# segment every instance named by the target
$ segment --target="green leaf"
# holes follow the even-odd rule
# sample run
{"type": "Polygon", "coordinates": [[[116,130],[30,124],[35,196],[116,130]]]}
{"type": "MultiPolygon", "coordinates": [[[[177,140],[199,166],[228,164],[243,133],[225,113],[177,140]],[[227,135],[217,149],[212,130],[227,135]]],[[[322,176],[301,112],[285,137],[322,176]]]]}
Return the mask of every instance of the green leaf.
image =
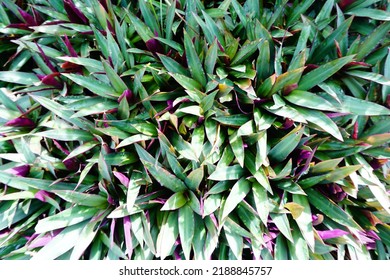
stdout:
{"type": "MultiPolygon", "coordinates": [[[[288,245],[291,258],[291,260],[309,260],[309,254],[308,245],[305,241],[298,229],[298,228],[294,223],[292,226],[292,232],[293,242],[289,242],[288,245]]],[[[314,249],[311,250],[314,251],[314,249]]]]}
{"type": "Polygon", "coordinates": [[[321,60],[330,52],[332,48],[334,48],[335,41],[337,42],[341,42],[348,34],[348,30],[353,20],[353,17],[350,17],[338,26],[338,28],[331,33],[325,40],[318,45],[313,54],[311,58],[312,61],[317,61],[321,60]]]}
{"type": "Polygon", "coordinates": [[[192,75],[192,77],[204,87],[206,86],[207,81],[205,73],[203,69],[202,64],[196,51],[191,39],[187,33],[188,32],[184,32],[184,45],[186,53],[186,56],[188,67],[192,75]]]}
{"type": "Polygon", "coordinates": [[[270,212],[268,198],[267,190],[263,187],[257,182],[252,183],[252,190],[256,207],[257,213],[258,213],[260,218],[264,225],[267,225],[269,212],[270,212]]]}
{"type": "Polygon", "coordinates": [[[297,183],[290,180],[286,180],[288,181],[282,181],[277,183],[278,188],[279,188],[293,194],[296,194],[305,195],[305,193],[302,189],[297,183]]]}
{"type": "Polygon", "coordinates": [[[157,239],[157,256],[161,258],[162,260],[171,254],[172,251],[179,233],[178,224],[178,211],[171,211],[173,212],[168,212],[164,215],[162,224],[157,239]]]}
{"type": "Polygon", "coordinates": [[[291,230],[287,215],[283,213],[270,213],[270,216],[272,220],[280,231],[289,241],[293,242],[293,239],[291,234],[291,230]]]}
{"type": "Polygon", "coordinates": [[[347,56],[332,61],[320,66],[302,77],[299,83],[298,89],[300,90],[307,91],[315,86],[331,77],[336,73],[344,66],[350,62],[352,62],[355,56],[347,56]]]}
{"type": "Polygon", "coordinates": [[[333,111],[337,110],[330,102],[320,96],[317,95],[310,92],[299,90],[294,90],[286,96],[284,96],[285,99],[294,104],[302,107],[319,110],[329,111],[333,111]]]}
{"type": "Polygon", "coordinates": [[[200,167],[191,171],[185,181],[186,185],[193,191],[197,191],[198,190],[200,185],[204,178],[204,170],[203,166],[200,167]]]}
{"type": "Polygon", "coordinates": [[[241,167],[244,167],[245,152],[244,148],[244,144],[242,138],[243,137],[237,136],[237,133],[233,133],[229,138],[230,145],[235,156],[237,160],[241,167]]]}
{"type": "Polygon", "coordinates": [[[270,151],[268,155],[269,159],[278,162],[280,162],[286,159],[291,152],[296,148],[299,143],[303,133],[303,129],[300,125],[293,130],[281,139],[270,151]]]}
{"type": "Polygon", "coordinates": [[[132,211],[134,205],[139,194],[139,193],[141,186],[140,181],[142,181],[143,177],[142,173],[137,172],[133,172],[130,178],[129,184],[127,187],[126,203],[126,207],[129,212],[132,211]]]}
{"type": "Polygon", "coordinates": [[[131,21],[136,31],[142,39],[145,42],[154,37],[154,34],[153,33],[145,23],[137,17],[131,12],[127,10],[127,14],[131,21]]]}
{"type": "Polygon", "coordinates": [[[144,21],[149,27],[152,32],[162,33],[161,32],[156,17],[151,11],[149,6],[151,2],[141,1],[138,2],[144,21]]]}
{"type": "Polygon", "coordinates": [[[315,242],[312,221],[312,213],[310,208],[310,204],[308,199],[307,196],[298,194],[293,194],[293,202],[297,203],[303,207],[303,211],[302,212],[295,220],[296,221],[301,232],[308,245],[314,253],[315,242]]]}
{"type": "Polygon", "coordinates": [[[378,9],[362,8],[360,9],[353,9],[348,11],[347,14],[353,15],[357,17],[367,17],[376,20],[386,21],[390,21],[390,13],[386,11],[378,9]]]}
{"type": "Polygon", "coordinates": [[[98,225],[104,217],[101,212],[95,215],[95,216],[90,222],[85,225],[77,239],[77,242],[76,242],[71,254],[70,259],[71,260],[78,260],[84,253],[87,248],[88,248],[98,232],[98,230],[96,227],[97,223],[98,225]]]}
{"type": "Polygon", "coordinates": [[[213,119],[220,123],[228,126],[239,127],[243,125],[250,120],[248,116],[241,114],[238,114],[236,115],[221,116],[215,117],[213,119]]]}
{"type": "Polygon", "coordinates": [[[276,78],[275,82],[272,87],[270,92],[264,96],[266,97],[270,96],[275,93],[287,86],[290,85],[298,83],[301,77],[304,70],[304,67],[302,67],[297,69],[291,70],[280,75],[276,78]]]}
{"type": "Polygon", "coordinates": [[[15,71],[0,71],[0,81],[4,81],[5,82],[19,84],[32,86],[35,83],[39,83],[40,81],[38,77],[35,74],[31,73],[15,71]]]}
{"type": "Polygon", "coordinates": [[[88,77],[75,74],[66,74],[62,73],[62,75],[68,78],[77,84],[86,88],[97,95],[111,99],[117,99],[120,95],[122,93],[118,93],[110,86],[90,76],[88,77]]]}
{"type": "Polygon", "coordinates": [[[94,59],[81,57],[72,57],[65,56],[61,57],[58,57],[58,59],[65,61],[71,62],[75,64],[83,66],[90,70],[92,72],[103,72],[104,70],[104,66],[103,68],[102,62],[99,61],[94,59]]]}
{"type": "Polygon", "coordinates": [[[49,130],[37,133],[35,135],[62,141],[92,141],[95,137],[88,132],[83,130],[73,129],[51,129],[53,130],[49,130]]]}
{"type": "Polygon", "coordinates": [[[241,63],[247,59],[257,50],[259,45],[262,40],[263,39],[259,39],[251,42],[247,42],[240,48],[231,62],[231,66],[239,65],[241,63]]]}
{"type": "Polygon", "coordinates": [[[178,192],[174,194],[168,199],[160,210],[162,211],[175,210],[180,208],[186,204],[187,200],[183,192],[178,192]]]}
{"type": "Polygon", "coordinates": [[[364,58],[385,38],[386,38],[386,34],[388,34],[390,26],[390,21],[386,22],[385,22],[377,27],[373,32],[366,37],[364,41],[360,43],[357,54],[356,58],[359,62],[360,61],[364,58]]]}
{"type": "Polygon", "coordinates": [[[243,237],[235,232],[229,225],[225,223],[224,226],[224,230],[226,238],[228,242],[229,248],[232,252],[237,260],[241,260],[242,258],[242,253],[244,245],[243,242],[243,237]]]}
{"type": "Polygon", "coordinates": [[[84,143],[73,150],[71,152],[63,161],[73,158],[90,150],[99,144],[98,142],[92,141],[90,142],[88,142],[84,143]]]}
{"type": "Polygon", "coordinates": [[[249,182],[245,178],[241,178],[240,180],[235,183],[226,199],[224,206],[223,205],[221,220],[222,221],[234,210],[239,203],[243,200],[250,190],[250,186],[249,182]]]}
{"type": "Polygon", "coordinates": [[[94,194],[90,194],[82,193],[74,191],[66,190],[54,190],[50,192],[52,192],[66,201],[67,201],[74,204],[93,207],[100,208],[105,208],[107,205],[107,198],[94,194]]]}
{"type": "Polygon", "coordinates": [[[131,136],[127,138],[120,142],[116,148],[121,148],[126,146],[131,145],[138,142],[150,140],[155,138],[147,135],[137,134],[132,136],[131,136]]]}
{"type": "Polygon", "coordinates": [[[334,159],[322,161],[316,164],[310,168],[310,172],[313,173],[323,173],[335,170],[335,169],[338,165],[344,158],[336,158],[338,159],[334,159]]]}
{"type": "Polygon", "coordinates": [[[146,151],[140,146],[136,144],[135,147],[140,159],[145,167],[150,173],[161,185],[166,187],[174,192],[178,192],[186,190],[187,188],[183,181],[179,179],[160,166],[156,164],[156,160],[146,151]]]}
{"type": "Polygon", "coordinates": [[[101,101],[100,103],[89,106],[80,110],[76,113],[71,116],[71,118],[82,117],[94,114],[97,114],[104,113],[110,110],[118,108],[118,103],[114,101],[109,100],[105,100],[104,102],[101,101]]]}
{"type": "Polygon", "coordinates": [[[214,71],[218,56],[218,47],[217,42],[215,39],[212,44],[210,46],[206,54],[204,65],[206,73],[210,75],[214,74],[214,71]]]}
{"type": "Polygon", "coordinates": [[[390,115],[390,110],[385,107],[375,103],[368,101],[345,95],[343,96],[342,97],[342,111],[344,112],[351,113],[356,115],[373,116],[386,115],[390,115]]]}
{"type": "Polygon", "coordinates": [[[352,70],[345,73],[355,77],[356,77],[375,82],[386,86],[390,86],[390,79],[380,74],[372,72],[368,72],[357,70],[352,70]]]}
{"type": "Polygon", "coordinates": [[[194,235],[195,227],[194,214],[192,209],[188,205],[184,205],[186,206],[181,207],[179,211],[178,219],[179,233],[181,244],[185,258],[186,260],[190,260],[190,257],[192,242],[194,235]]]}
{"type": "Polygon", "coordinates": [[[167,56],[160,54],[158,54],[159,57],[164,66],[168,71],[168,72],[173,73],[179,74],[184,76],[189,77],[191,76],[189,71],[183,67],[183,66],[173,59],[167,56]]]}
{"type": "Polygon", "coordinates": [[[80,118],[73,117],[73,112],[68,110],[67,109],[67,108],[56,102],[48,98],[42,96],[38,96],[30,95],[34,100],[50,111],[54,114],[67,121],[82,129],[88,129],[93,130],[94,124],[89,122],[89,121],[78,119],[80,118]]]}
{"type": "Polygon", "coordinates": [[[57,235],[45,246],[36,253],[32,258],[32,260],[53,260],[59,257],[74,247],[78,243],[80,235],[83,231],[84,227],[89,223],[86,221],[82,223],[75,224],[66,228],[57,235]]]}
{"type": "Polygon", "coordinates": [[[207,179],[210,180],[219,181],[232,180],[236,180],[240,178],[244,174],[245,170],[239,165],[234,165],[232,166],[227,166],[217,167],[216,170],[212,173],[210,175],[207,179]]]}
{"type": "Polygon", "coordinates": [[[220,194],[210,194],[204,201],[204,207],[203,216],[208,216],[213,213],[221,206],[222,198],[220,194]]]}
{"type": "Polygon", "coordinates": [[[109,80],[115,90],[119,95],[123,93],[126,89],[128,89],[127,85],[126,85],[117,73],[107,62],[103,60],[103,66],[109,80]]]}
{"type": "Polygon", "coordinates": [[[301,108],[296,107],[295,109],[309,122],[321,128],[325,131],[327,132],[337,139],[343,142],[343,138],[341,133],[339,130],[338,126],[325,114],[320,111],[301,108]]]}
{"type": "Polygon", "coordinates": [[[319,210],[332,220],[343,225],[351,227],[357,229],[361,230],[360,226],[354,221],[352,217],[332,201],[313,189],[306,189],[306,192],[311,205],[319,210]]]}
{"type": "Polygon", "coordinates": [[[43,219],[39,220],[35,228],[35,233],[43,233],[51,231],[56,229],[68,227],[78,224],[84,221],[89,219],[95,215],[98,209],[87,206],[74,206],[56,214],[43,219]]]}

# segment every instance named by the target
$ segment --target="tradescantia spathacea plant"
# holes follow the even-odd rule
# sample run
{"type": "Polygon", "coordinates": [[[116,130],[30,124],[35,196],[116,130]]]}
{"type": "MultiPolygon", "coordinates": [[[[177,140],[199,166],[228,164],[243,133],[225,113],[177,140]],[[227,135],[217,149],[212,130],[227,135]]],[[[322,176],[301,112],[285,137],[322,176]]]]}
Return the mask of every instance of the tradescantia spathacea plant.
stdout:
{"type": "Polygon", "coordinates": [[[317,259],[390,259],[389,145],[390,141],[390,6],[387,0],[268,1],[128,0],[30,0],[26,1],[0,0],[0,259],[317,259]]]}

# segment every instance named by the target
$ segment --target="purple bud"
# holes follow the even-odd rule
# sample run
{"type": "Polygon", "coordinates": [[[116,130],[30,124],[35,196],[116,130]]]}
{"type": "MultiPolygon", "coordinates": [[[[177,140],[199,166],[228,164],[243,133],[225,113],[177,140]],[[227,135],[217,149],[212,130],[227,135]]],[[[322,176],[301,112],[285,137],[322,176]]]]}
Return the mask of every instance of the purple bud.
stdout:
{"type": "Polygon", "coordinates": [[[355,2],[357,0],[340,0],[338,4],[341,9],[343,10],[348,6],[355,2]]]}
{"type": "Polygon", "coordinates": [[[88,22],[87,18],[84,15],[76,6],[73,2],[73,0],[64,0],[64,7],[70,21],[74,23],[85,24],[89,23],[88,22]]]}
{"type": "Polygon", "coordinates": [[[299,159],[301,160],[310,158],[310,157],[312,153],[312,151],[303,150],[300,152],[299,159]]]}
{"type": "Polygon", "coordinates": [[[163,48],[161,44],[157,39],[153,38],[151,38],[146,42],[146,46],[149,51],[152,52],[153,55],[157,55],[155,54],[159,53],[163,54],[164,52],[163,48]]]}
{"type": "Polygon", "coordinates": [[[46,198],[51,196],[49,192],[48,194],[48,192],[43,190],[40,190],[33,196],[37,199],[43,202],[46,202],[46,198]]]}
{"type": "Polygon", "coordinates": [[[70,171],[75,171],[79,169],[80,165],[78,161],[76,159],[72,158],[70,159],[66,159],[68,160],[63,161],[63,163],[69,172],[70,171]]]}
{"type": "Polygon", "coordinates": [[[130,104],[133,99],[133,93],[130,89],[126,89],[121,95],[118,99],[119,104],[123,99],[124,98],[126,98],[127,102],[130,104]]]}
{"type": "Polygon", "coordinates": [[[30,166],[28,165],[21,165],[23,166],[18,166],[4,171],[7,173],[22,177],[26,177],[29,174],[30,170],[30,166]]]}
{"type": "Polygon", "coordinates": [[[318,235],[324,240],[327,239],[335,238],[343,236],[349,234],[349,233],[340,229],[336,229],[332,230],[325,230],[323,231],[317,230],[318,235]]]}
{"type": "Polygon", "coordinates": [[[284,123],[283,124],[282,128],[284,129],[288,129],[292,127],[294,125],[294,121],[292,119],[288,118],[286,118],[284,123]]]}
{"type": "Polygon", "coordinates": [[[324,216],[322,214],[318,214],[316,215],[312,215],[312,222],[313,226],[314,226],[318,225],[322,223],[324,219],[324,216]]]}
{"type": "Polygon", "coordinates": [[[62,84],[54,78],[56,77],[54,76],[58,76],[58,72],[56,72],[49,75],[45,75],[37,74],[37,76],[41,81],[43,84],[56,87],[57,88],[62,88],[62,84]]]}
{"type": "Polygon", "coordinates": [[[23,117],[18,117],[16,118],[11,120],[4,124],[6,125],[4,126],[19,127],[33,128],[36,126],[34,122],[31,119],[23,117]]]}
{"type": "Polygon", "coordinates": [[[369,162],[370,166],[375,170],[379,169],[380,168],[389,161],[387,160],[389,159],[379,159],[375,158],[369,162]]]}
{"type": "Polygon", "coordinates": [[[331,183],[333,184],[328,184],[323,187],[320,189],[322,193],[326,196],[327,196],[336,202],[340,202],[346,198],[347,197],[347,193],[337,184],[335,183],[331,183]]]}
{"type": "Polygon", "coordinates": [[[34,26],[38,25],[33,16],[23,10],[19,8],[18,9],[18,10],[20,14],[23,18],[25,23],[29,26],[34,26]]]}

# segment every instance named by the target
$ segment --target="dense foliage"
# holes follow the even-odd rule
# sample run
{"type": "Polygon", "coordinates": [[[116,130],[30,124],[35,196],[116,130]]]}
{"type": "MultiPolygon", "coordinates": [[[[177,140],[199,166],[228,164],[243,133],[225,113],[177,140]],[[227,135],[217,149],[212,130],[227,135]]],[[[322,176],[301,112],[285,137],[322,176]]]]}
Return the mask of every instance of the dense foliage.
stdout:
{"type": "Polygon", "coordinates": [[[390,259],[390,177],[389,172],[390,144],[390,6],[387,0],[310,0],[298,1],[228,0],[222,1],[128,0],[0,0],[0,7],[0,167],[0,259],[373,259],[390,259]]]}

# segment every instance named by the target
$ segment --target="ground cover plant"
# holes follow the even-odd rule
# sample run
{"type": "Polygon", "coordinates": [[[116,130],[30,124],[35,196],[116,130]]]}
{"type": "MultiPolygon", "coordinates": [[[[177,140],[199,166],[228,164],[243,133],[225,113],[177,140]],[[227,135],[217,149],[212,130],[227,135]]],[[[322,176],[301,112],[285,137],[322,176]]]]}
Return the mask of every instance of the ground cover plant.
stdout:
{"type": "Polygon", "coordinates": [[[160,0],[133,1],[121,0],[0,0],[0,259],[317,259],[390,259],[389,145],[390,137],[390,6],[387,0],[267,1],[260,0],[190,1],[160,0]]]}

